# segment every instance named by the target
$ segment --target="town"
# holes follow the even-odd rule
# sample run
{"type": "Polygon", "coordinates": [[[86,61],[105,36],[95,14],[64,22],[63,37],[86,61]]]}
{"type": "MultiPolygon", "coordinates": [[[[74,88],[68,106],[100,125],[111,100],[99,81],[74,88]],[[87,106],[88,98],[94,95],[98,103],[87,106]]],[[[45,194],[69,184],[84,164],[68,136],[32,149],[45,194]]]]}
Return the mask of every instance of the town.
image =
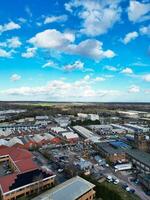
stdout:
{"type": "MultiPolygon", "coordinates": [[[[56,106],[57,112],[50,114],[53,106],[46,107],[48,111],[44,116],[42,112],[32,116],[28,110],[28,104],[20,108],[20,104],[13,106],[10,102],[8,110],[1,105],[0,118],[0,191],[2,200],[23,199],[31,199],[35,200],[46,199],[69,199],[95,199],[101,198],[107,199],[107,193],[111,191],[115,199],[137,199],[148,200],[150,193],[150,120],[149,104],[147,111],[131,110],[126,107],[121,109],[121,104],[119,108],[107,109],[103,110],[96,105],[75,105],[67,106],[62,104],[56,106]],[[68,114],[68,106],[71,110],[72,106],[76,106],[74,113],[68,114]],[[86,113],[86,106],[88,106],[88,113],[86,113]],[[82,110],[84,112],[77,112],[82,110]]],[[[32,109],[38,111],[39,107],[45,111],[45,106],[31,105],[32,109]]]]}

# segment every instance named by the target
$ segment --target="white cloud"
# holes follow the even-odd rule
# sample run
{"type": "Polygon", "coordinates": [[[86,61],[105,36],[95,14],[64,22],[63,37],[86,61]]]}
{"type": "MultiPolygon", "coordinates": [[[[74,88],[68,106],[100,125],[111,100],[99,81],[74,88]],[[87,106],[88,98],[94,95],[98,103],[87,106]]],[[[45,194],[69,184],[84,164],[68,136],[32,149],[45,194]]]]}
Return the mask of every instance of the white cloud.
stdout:
{"type": "Polygon", "coordinates": [[[107,66],[104,67],[104,69],[106,69],[110,71],[117,71],[117,68],[116,67],[107,65],[107,66]]]}
{"type": "Polygon", "coordinates": [[[139,29],[139,31],[141,35],[145,35],[150,36],[150,25],[146,26],[144,26],[139,29]]]}
{"type": "Polygon", "coordinates": [[[31,43],[35,46],[40,48],[53,49],[70,54],[73,54],[88,57],[92,59],[99,60],[105,58],[111,58],[115,56],[115,53],[111,50],[107,49],[109,50],[104,51],[102,47],[103,45],[103,43],[97,40],[93,39],[88,39],[83,41],[78,44],[74,44],[73,42],[75,41],[75,37],[73,33],[66,33],[68,32],[62,33],[60,32],[55,29],[49,29],[42,32],[38,33],[32,38],[29,41],[29,43],[31,43]]]}
{"type": "MultiPolygon", "coordinates": [[[[42,86],[36,87],[25,87],[11,88],[0,92],[2,94],[11,95],[30,96],[44,95],[50,98],[56,99],[60,99],[75,100],[79,99],[88,98],[87,101],[90,101],[88,100],[102,97],[101,98],[105,96],[112,97],[118,96],[121,93],[117,90],[105,90],[95,89],[91,86],[94,84],[95,84],[95,80],[96,79],[91,79],[89,75],[87,75],[81,79],[73,82],[69,82],[65,80],[59,79],[61,80],[53,80],[51,81],[47,84],[42,86]]],[[[97,81],[103,81],[98,78],[97,79],[99,80],[96,80],[97,81]]]]}
{"type": "Polygon", "coordinates": [[[107,1],[103,0],[102,1],[92,0],[73,0],[68,3],[65,3],[65,6],[66,10],[72,13],[75,9],[75,15],[77,12],[78,17],[83,21],[81,30],[80,31],[85,34],[87,35],[94,36],[100,35],[106,33],[116,22],[120,20],[121,10],[122,12],[120,5],[119,7],[120,0],[107,1]]]}
{"type": "Polygon", "coordinates": [[[0,57],[10,58],[12,54],[12,51],[7,51],[3,49],[0,49],[0,57]]]}
{"type": "Polygon", "coordinates": [[[62,49],[71,42],[72,42],[76,39],[75,38],[74,34],[70,33],[62,33],[60,32],[55,29],[49,29],[42,32],[38,33],[33,37],[28,41],[38,47],[45,48],[56,48],[60,50],[62,49]]]}
{"type": "Polygon", "coordinates": [[[139,93],[140,91],[140,87],[136,85],[132,85],[129,89],[128,92],[131,93],[139,93]]]}
{"type": "Polygon", "coordinates": [[[20,37],[13,37],[8,39],[4,42],[0,42],[0,46],[2,47],[15,48],[13,49],[20,47],[22,44],[19,38],[20,37]]]}
{"type": "Polygon", "coordinates": [[[115,56],[115,54],[112,50],[108,50],[104,51],[102,47],[103,45],[103,43],[97,40],[93,39],[88,39],[86,40],[85,40],[79,43],[78,45],[74,44],[68,45],[67,49],[66,47],[67,52],[71,52],[70,53],[79,55],[91,58],[92,59],[98,60],[106,58],[111,58],[115,56]]]}
{"type": "Polygon", "coordinates": [[[18,21],[22,23],[26,23],[28,21],[24,18],[20,17],[19,19],[18,17],[18,21]]]}
{"type": "Polygon", "coordinates": [[[126,35],[123,40],[123,43],[126,44],[135,39],[138,37],[138,33],[135,31],[133,32],[131,32],[127,34],[126,35]]]}
{"type": "Polygon", "coordinates": [[[150,19],[150,13],[149,15],[150,9],[150,3],[142,3],[138,1],[134,0],[130,0],[130,3],[128,9],[127,8],[128,16],[129,20],[135,23],[136,22],[140,22],[145,21],[150,19]]]}
{"type": "Polygon", "coordinates": [[[121,72],[121,73],[128,74],[133,74],[133,70],[132,69],[127,67],[128,68],[124,68],[121,72]]]}
{"type": "Polygon", "coordinates": [[[53,67],[57,67],[57,63],[54,63],[54,62],[50,60],[51,61],[49,61],[42,66],[42,68],[53,67]]]}
{"type": "Polygon", "coordinates": [[[72,64],[70,64],[63,67],[64,70],[67,71],[72,71],[78,69],[79,70],[83,70],[84,66],[84,63],[80,61],[76,61],[72,64]]]}
{"type": "Polygon", "coordinates": [[[14,74],[10,77],[11,81],[15,81],[13,82],[20,80],[21,78],[21,76],[17,74],[14,74]]]}
{"type": "Polygon", "coordinates": [[[147,75],[143,75],[142,78],[144,81],[149,82],[150,82],[150,74],[145,74],[147,75]]]}
{"type": "Polygon", "coordinates": [[[12,21],[8,23],[3,25],[0,25],[0,33],[1,33],[12,30],[16,29],[20,29],[22,27],[20,25],[15,23],[12,21]]]}
{"type": "Polygon", "coordinates": [[[68,17],[67,15],[61,15],[59,16],[50,16],[45,18],[44,23],[45,24],[53,23],[54,22],[63,22],[67,21],[68,17]]]}
{"type": "Polygon", "coordinates": [[[7,43],[9,48],[16,48],[20,47],[22,43],[20,41],[18,37],[13,37],[9,39],[7,39],[7,43]]]}
{"type": "Polygon", "coordinates": [[[36,52],[36,49],[38,49],[34,47],[32,48],[27,48],[26,52],[22,53],[21,56],[25,58],[31,58],[35,56],[36,52]]]}

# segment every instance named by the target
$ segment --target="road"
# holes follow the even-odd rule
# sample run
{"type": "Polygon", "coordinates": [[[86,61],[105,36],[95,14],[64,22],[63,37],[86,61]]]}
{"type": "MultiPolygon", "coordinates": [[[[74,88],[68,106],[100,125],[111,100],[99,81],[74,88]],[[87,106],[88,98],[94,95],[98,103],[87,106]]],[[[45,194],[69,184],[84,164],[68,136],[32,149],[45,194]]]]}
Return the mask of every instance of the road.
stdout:
{"type": "Polygon", "coordinates": [[[116,177],[120,180],[120,184],[126,184],[131,188],[135,190],[135,194],[142,200],[150,200],[150,197],[146,195],[140,186],[136,185],[129,180],[134,177],[130,176],[132,175],[125,175],[121,172],[114,172],[114,170],[110,168],[105,168],[103,171],[103,173],[105,176],[109,174],[110,175],[116,177]]]}

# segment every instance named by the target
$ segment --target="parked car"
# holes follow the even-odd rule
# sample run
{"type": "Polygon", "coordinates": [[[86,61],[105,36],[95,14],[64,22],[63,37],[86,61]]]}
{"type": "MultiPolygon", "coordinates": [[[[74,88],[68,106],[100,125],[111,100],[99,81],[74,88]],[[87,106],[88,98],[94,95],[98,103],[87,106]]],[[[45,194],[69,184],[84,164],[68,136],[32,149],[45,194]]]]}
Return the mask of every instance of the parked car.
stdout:
{"type": "Polygon", "coordinates": [[[65,170],[61,168],[57,170],[59,171],[58,172],[60,173],[64,171],[65,170]]]}
{"type": "Polygon", "coordinates": [[[113,179],[113,183],[116,184],[120,183],[119,182],[119,179],[113,179]]]}
{"type": "Polygon", "coordinates": [[[135,190],[134,189],[130,189],[130,191],[129,192],[133,194],[134,192],[135,194],[135,190]]]}
{"type": "Polygon", "coordinates": [[[122,188],[126,190],[126,188],[129,186],[127,184],[123,184],[122,187],[122,188]]]}

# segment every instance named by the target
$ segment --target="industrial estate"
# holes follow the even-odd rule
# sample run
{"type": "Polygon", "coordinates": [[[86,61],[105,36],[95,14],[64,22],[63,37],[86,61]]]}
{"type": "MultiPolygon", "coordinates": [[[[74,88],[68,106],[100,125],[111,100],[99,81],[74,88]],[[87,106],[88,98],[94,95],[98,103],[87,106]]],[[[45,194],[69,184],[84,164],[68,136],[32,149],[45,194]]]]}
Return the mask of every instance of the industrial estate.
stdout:
{"type": "Polygon", "coordinates": [[[107,195],[110,191],[114,195],[113,199],[137,199],[146,200],[150,199],[150,124],[149,122],[150,118],[149,105],[147,105],[147,110],[143,112],[143,106],[138,107],[138,110],[129,110],[128,107],[116,109],[116,108],[103,110],[96,105],[89,104],[86,112],[87,104],[77,105],[62,104],[54,106],[56,111],[52,110],[53,106],[35,105],[24,105],[7,103],[3,103],[1,107],[0,116],[1,121],[0,126],[0,194],[2,200],[29,199],[38,200],[42,199],[65,200],[74,200],[109,199],[107,195]],[[68,114],[70,109],[75,111],[68,114]],[[37,111],[32,113],[31,108],[37,111]],[[85,112],[77,112],[83,110],[85,112]]]}

